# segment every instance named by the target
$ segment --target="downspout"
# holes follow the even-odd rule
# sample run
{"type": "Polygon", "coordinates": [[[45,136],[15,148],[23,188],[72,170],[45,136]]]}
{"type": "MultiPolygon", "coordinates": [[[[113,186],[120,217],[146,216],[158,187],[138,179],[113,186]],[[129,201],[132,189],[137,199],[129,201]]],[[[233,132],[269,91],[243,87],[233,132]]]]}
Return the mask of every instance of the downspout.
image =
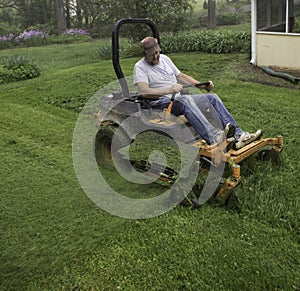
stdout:
{"type": "Polygon", "coordinates": [[[287,80],[290,81],[295,84],[299,84],[300,82],[300,78],[298,78],[290,74],[282,72],[277,72],[267,67],[261,67],[262,70],[270,75],[275,77],[279,77],[287,80]]]}
{"type": "Polygon", "coordinates": [[[286,33],[289,33],[289,8],[290,10],[289,5],[289,0],[287,0],[286,3],[286,27],[285,29],[286,33]]]}
{"type": "Polygon", "coordinates": [[[251,58],[250,62],[251,64],[256,66],[257,62],[256,47],[256,40],[257,22],[257,0],[251,0],[251,58]]]}

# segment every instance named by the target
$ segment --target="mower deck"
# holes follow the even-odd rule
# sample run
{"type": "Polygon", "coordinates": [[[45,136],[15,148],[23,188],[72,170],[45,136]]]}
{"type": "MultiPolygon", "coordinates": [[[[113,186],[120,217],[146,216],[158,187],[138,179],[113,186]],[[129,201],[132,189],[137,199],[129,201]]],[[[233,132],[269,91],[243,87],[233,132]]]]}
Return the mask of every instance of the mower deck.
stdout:
{"type": "Polygon", "coordinates": [[[236,150],[232,148],[226,152],[226,148],[230,147],[230,140],[225,141],[221,144],[217,146],[216,144],[209,146],[205,145],[205,141],[202,140],[195,143],[192,145],[199,148],[199,153],[200,157],[204,157],[208,159],[217,166],[221,162],[225,162],[230,166],[231,170],[231,174],[225,181],[216,194],[216,198],[224,202],[226,201],[234,189],[239,183],[241,180],[240,169],[241,171],[239,163],[240,163],[252,155],[262,151],[269,147],[269,150],[278,155],[283,149],[283,136],[280,135],[275,138],[267,138],[256,140],[243,147],[240,149],[236,150]]]}
{"type": "Polygon", "coordinates": [[[265,138],[254,141],[245,146],[240,149],[236,150],[232,148],[225,152],[226,148],[230,147],[231,140],[224,141],[222,144],[218,145],[215,144],[210,146],[205,144],[205,141],[202,140],[195,143],[192,145],[199,148],[199,154],[213,160],[215,164],[221,163],[219,161],[224,161],[228,163],[233,163],[237,164],[241,162],[250,156],[258,152],[264,148],[268,146],[272,146],[272,149],[279,153],[283,148],[283,136],[279,136],[275,138],[265,138]]]}

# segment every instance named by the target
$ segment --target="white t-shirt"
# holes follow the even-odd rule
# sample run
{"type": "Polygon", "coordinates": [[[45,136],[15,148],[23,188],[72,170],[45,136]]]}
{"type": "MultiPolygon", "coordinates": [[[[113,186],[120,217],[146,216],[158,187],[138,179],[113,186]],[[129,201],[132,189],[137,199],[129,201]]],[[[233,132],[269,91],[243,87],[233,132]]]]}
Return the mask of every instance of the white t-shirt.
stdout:
{"type": "Polygon", "coordinates": [[[148,83],[150,88],[163,89],[171,87],[177,83],[176,77],[180,74],[180,70],[177,68],[169,57],[161,53],[159,64],[153,65],[149,64],[144,58],[137,62],[134,68],[134,73],[133,80],[135,85],[140,82],[148,83]]]}

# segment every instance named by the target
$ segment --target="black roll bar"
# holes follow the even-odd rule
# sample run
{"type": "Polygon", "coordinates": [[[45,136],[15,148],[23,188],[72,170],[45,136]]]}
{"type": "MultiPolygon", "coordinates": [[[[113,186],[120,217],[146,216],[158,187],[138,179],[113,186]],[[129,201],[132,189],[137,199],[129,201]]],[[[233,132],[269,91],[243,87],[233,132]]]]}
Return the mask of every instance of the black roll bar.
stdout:
{"type": "Polygon", "coordinates": [[[132,23],[135,24],[139,24],[139,23],[148,25],[151,29],[153,35],[157,40],[160,45],[160,42],[159,33],[157,27],[153,21],[149,19],[143,18],[124,18],[119,20],[115,23],[115,24],[113,28],[112,35],[112,56],[113,66],[116,74],[121,86],[123,95],[129,97],[129,90],[128,85],[124,77],[124,76],[123,72],[121,68],[119,58],[120,60],[119,49],[119,33],[120,27],[124,24],[132,23]]]}

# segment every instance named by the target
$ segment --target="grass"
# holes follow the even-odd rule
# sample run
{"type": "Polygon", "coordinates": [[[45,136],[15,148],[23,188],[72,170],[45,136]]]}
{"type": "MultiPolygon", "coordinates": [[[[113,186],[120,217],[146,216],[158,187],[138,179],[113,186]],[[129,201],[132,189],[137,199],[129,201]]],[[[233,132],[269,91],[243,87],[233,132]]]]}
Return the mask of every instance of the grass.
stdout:
{"type": "Polygon", "coordinates": [[[88,63],[94,63],[98,61],[97,53],[100,47],[104,45],[104,41],[94,40],[96,41],[81,43],[79,47],[78,44],[55,44],[39,47],[15,48],[8,50],[1,50],[1,58],[4,58],[8,56],[20,55],[20,54],[30,59],[33,59],[41,70],[44,71],[54,70],[73,67],[82,65],[88,63]]]}
{"type": "MultiPolygon", "coordinates": [[[[299,88],[286,81],[265,75],[251,67],[247,55],[173,54],[172,58],[181,70],[201,80],[212,79],[215,84],[215,90],[244,129],[251,130],[262,128],[265,136],[285,135],[285,146],[280,167],[269,162],[258,162],[251,158],[243,168],[243,182],[236,190],[241,207],[240,212],[230,211],[208,205],[196,210],[180,206],[158,217],[145,220],[128,220],[110,215],[93,204],[82,191],[74,172],[72,158],[72,137],[78,111],[96,91],[116,79],[110,61],[99,61],[96,54],[99,42],[74,45],[53,46],[2,51],[2,55],[24,54],[33,58],[44,70],[39,78],[26,81],[1,85],[0,130],[1,135],[0,146],[1,197],[0,202],[1,235],[0,248],[0,290],[88,290],[298,290],[300,286],[300,245],[299,152],[299,88]]],[[[126,59],[121,62],[129,76],[136,59],[126,59]]],[[[146,187],[137,185],[132,191],[147,191],[146,187]]]]}

